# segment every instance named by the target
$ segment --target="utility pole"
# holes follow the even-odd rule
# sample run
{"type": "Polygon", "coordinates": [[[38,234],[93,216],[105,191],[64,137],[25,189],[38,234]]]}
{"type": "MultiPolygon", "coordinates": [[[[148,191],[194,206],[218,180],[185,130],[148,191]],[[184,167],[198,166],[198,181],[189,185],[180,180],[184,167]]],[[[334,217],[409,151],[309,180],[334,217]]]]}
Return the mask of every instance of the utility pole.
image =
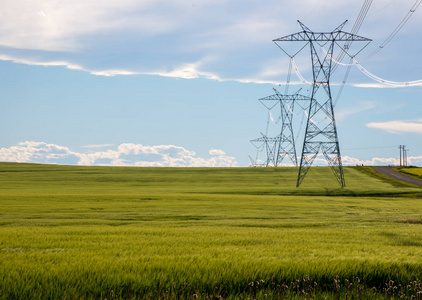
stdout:
{"type": "Polygon", "coordinates": [[[400,162],[399,166],[402,167],[402,147],[404,146],[400,145],[399,144],[400,158],[400,162]]]}
{"type": "Polygon", "coordinates": [[[404,160],[405,163],[404,164],[405,167],[408,167],[407,155],[408,149],[405,149],[404,152],[405,159],[404,160]]]}
{"type": "Polygon", "coordinates": [[[398,166],[403,167],[407,167],[408,163],[407,165],[407,153],[408,149],[405,149],[406,145],[399,145],[400,153],[400,165],[398,166]]]}

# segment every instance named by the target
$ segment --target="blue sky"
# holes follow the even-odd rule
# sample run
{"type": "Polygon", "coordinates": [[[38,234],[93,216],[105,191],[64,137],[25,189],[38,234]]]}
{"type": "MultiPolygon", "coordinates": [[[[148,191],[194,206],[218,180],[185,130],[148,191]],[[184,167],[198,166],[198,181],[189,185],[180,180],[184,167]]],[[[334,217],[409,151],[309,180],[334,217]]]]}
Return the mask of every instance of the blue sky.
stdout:
{"type": "MultiPolygon", "coordinates": [[[[153,1],[149,0],[32,1],[14,0],[3,3],[0,13],[0,127],[0,161],[10,161],[94,165],[168,166],[248,166],[250,156],[255,157],[256,151],[249,141],[267,130],[268,111],[257,99],[273,94],[273,87],[284,93],[289,59],[271,40],[300,31],[297,19],[314,31],[330,31],[348,19],[344,31],[351,31],[364,1],[330,1],[326,0],[266,1],[208,0],[153,1]]],[[[398,164],[399,144],[407,145],[409,163],[422,166],[422,86],[394,87],[383,85],[369,78],[354,66],[335,109],[341,151],[344,164],[398,164]]],[[[374,56],[366,58],[383,43],[415,4],[415,0],[374,0],[358,34],[373,40],[356,58],[370,72],[386,80],[404,82],[422,79],[421,41],[422,7],[417,9],[394,38],[374,56]]],[[[312,79],[309,49],[305,49],[295,61],[301,74],[307,81],[312,79]]],[[[337,95],[347,67],[339,66],[331,79],[334,100],[337,95]]],[[[302,87],[305,94],[310,89],[293,72],[289,94],[302,87]]],[[[297,146],[299,153],[304,126],[299,126],[304,114],[298,110],[296,117],[297,146]]],[[[278,124],[270,123],[271,130],[277,130],[278,124]]],[[[294,45],[285,45],[287,51],[293,51],[294,45]]]]}

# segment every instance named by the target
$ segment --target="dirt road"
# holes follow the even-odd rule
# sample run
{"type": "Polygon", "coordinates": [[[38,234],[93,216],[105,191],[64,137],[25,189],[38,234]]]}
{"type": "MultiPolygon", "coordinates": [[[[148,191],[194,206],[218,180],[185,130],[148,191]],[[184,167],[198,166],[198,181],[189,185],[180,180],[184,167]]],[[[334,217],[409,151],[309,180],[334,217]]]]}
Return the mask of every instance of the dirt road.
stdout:
{"type": "Polygon", "coordinates": [[[403,174],[394,170],[390,167],[371,167],[377,172],[383,174],[391,178],[419,186],[422,186],[422,180],[417,179],[403,174]]]}

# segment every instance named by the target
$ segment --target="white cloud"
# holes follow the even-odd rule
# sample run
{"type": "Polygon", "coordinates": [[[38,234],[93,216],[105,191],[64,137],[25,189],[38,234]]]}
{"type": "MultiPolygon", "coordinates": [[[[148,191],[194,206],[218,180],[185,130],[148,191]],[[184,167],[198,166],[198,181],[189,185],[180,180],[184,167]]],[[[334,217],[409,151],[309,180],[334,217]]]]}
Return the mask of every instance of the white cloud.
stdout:
{"type": "Polygon", "coordinates": [[[171,8],[166,12],[150,14],[151,10],[163,4],[163,1],[107,0],[96,0],[84,1],[80,0],[60,2],[49,0],[36,0],[32,1],[16,0],[4,4],[2,8],[2,16],[0,20],[0,44],[9,47],[54,51],[74,51],[79,50],[87,46],[84,37],[91,34],[109,32],[114,30],[136,28],[137,33],[148,35],[171,31],[178,25],[171,13],[171,8]]]}
{"type": "MultiPolygon", "coordinates": [[[[210,149],[209,154],[213,156],[209,158],[198,157],[195,152],[191,151],[179,146],[167,145],[146,146],[139,144],[128,143],[120,144],[115,150],[98,151],[86,153],[74,152],[67,147],[43,142],[26,141],[14,146],[7,148],[0,148],[0,161],[7,162],[19,162],[72,165],[88,165],[121,166],[162,167],[238,167],[238,163],[234,157],[228,156],[221,149],[210,149]]],[[[399,165],[399,158],[389,158],[375,157],[371,159],[363,160],[354,157],[346,156],[342,156],[342,162],[344,166],[351,166],[364,164],[368,166],[375,165],[399,165]]],[[[320,152],[313,162],[313,166],[327,166],[327,162],[324,156],[320,152]]],[[[422,165],[422,156],[408,156],[408,163],[411,165],[422,165]]],[[[84,146],[93,150],[97,147],[109,147],[113,144],[106,144],[102,145],[92,145],[84,146]]]]}
{"type": "Polygon", "coordinates": [[[403,133],[415,133],[422,134],[422,119],[418,119],[420,120],[410,121],[396,121],[382,122],[378,122],[368,123],[366,127],[380,129],[390,133],[396,134],[403,133]]]}
{"type": "MultiPolygon", "coordinates": [[[[393,158],[389,157],[385,158],[381,157],[374,157],[370,159],[363,160],[358,158],[347,156],[342,156],[341,158],[343,166],[350,166],[363,165],[369,166],[392,165],[399,165],[399,158],[393,158]]],[[[319,153],[313,161],[312,166],[328,166],[327,160],[323,154],[319,153]]],[[[408,163],[411,165],[422,165],[422,156],[408,156],[408,163]]],[[[289,167],[294,166],[288,158],[285,158],[280,166],[289,167]]],[[[259,159],[255,162],[259,165],[265,165],[265,161],[259,159]]]]}
{"type": "MultiPolygon", "coordinates": [[[[80,0],[66,1],[44,0],[16,0],[3,2],[0,21],[0,59],[36,65],[63,66],[103,76],[143,74],[152,74],[190,79],[201,77],[214,80],[235,80],[240,82],[279,83],[285,79],[279,76],[286,74],[288,65],[282,63],[288,57],[272,43],[272,39],[300,31],[296,19],[302,19],[313,31],[332,30],[347,18],[353,20],[361,7],[360,2],[300,0],[293,2],[271,0],[264,5],[256,1],[203,0],[199,1],[185,0],[174,1],[162,0],[80,0]]],[[[385,30],[379,31],[395,22],[399,23],[414,2],[410,0],[404,0],[385,7],[374,2],[365,22],[365,36],[385,38],[385,30]]],[[[305,66],[299,65],[300,70],[308,71],[305,77],[309,79],[309,52],[307,48],[305,66]]],[[[413,16],[411,28],[417,28],[421,21],[413,16]]],[[[354,25],[351,21],[345,29],[350,29],[354,25]]],[[[336,80],[330,80],[333,86],[336,80]]]]}
{"type": "Polygon", "coordinates": [[[209,152],[210,155],[220,156],[224,156],[225,154],[225,152],[221,150],[217,149],[211,149],[209,152]]]}
{"type": "Polygon", "coordinates": [[[18,144],[9,148],[0,148],[0,160],[7,162],[27,162],[50,163],[58,163],[63,160],[67,160],[77,158],[78,154],[69,150],[69,148],[57,145],[40,142],[27,141],[18,144]]]}
{"type": "Polygon", "coordinates": [[[105,70],[101,71],[88,71],[93,75],[110,77],[112,76],[123,75],[136,75],[141,73],[136,72],[121,70],[105,70]]]}
{"type": "MultiPolygon", "coordinates": [[[[147,146],[139,144],[125,143],[118,146],[116,150],[99,151],[87,153],[81,153],[72,151],[67,147],[41,142],[26,141],[12,147],[0,149],[0,161],[14,162],[46,163],[88,165],[131,166],[179,167],[233,167],[239,165],[234,157],[226,156],[222,150],[211,149],[210,154],[214,156],[210,158],[198,157],[195,152],[191,151],[179,146],[169,145],[147,146]]],[[[89,145],[84,147],[92,149],[113,146],[110,144],[102,145],[89,145]]]]}
{"type": "Polygon", "coordinates": [[[41,62],[23,58],[15,58],[8,55],[0,55],[0,60],[9,61],[16,63],[30,65],[47,66],[45,67],[54,66],[64,66],[69,69],[78,70],[88,71],[81,66],[79,65],[73,64],[69,62],[63,61],[49,61],[41,62]]]}
{"type": "MultiPolygon", "coordinates": [[[[358,158],[347,156],[342,156],[342,164],[345,166],[349,166],[362,165],[369,166],[392,165],[399,165],[399,158],[391,157],[374,157],[370,159],[363,160],[358,158]]],[[[318,154],[313,163],[313,166],[328,166],[327,162],[322,153],[318,154]]],[[[422,156],[408,156],[408,165],[422,165],[422,156]]]]}
{"type": "Polygon", "coordinates": [[[174,70],[170,71],[166,71],[152,72],[148,74],[155,75],[156,75],[168,77],[173,77],[187,79],[192,79],[202,77],[219,81],[223,81],[217,75],[207,72],[202,71],[200,70],[201,62],[195,62],[197,63],[184,64],[175,68],[174,70]]]}
{"type": "MultiPolygon", "coordinates": [[[[343,165],[348,166],[360,165],[362,164],[368,166],[378,166],[383,165],[398,166],[400,162],[399,158],[391,158],[375,157],[370,159],[364,160],[347,156],[342,156],[342,159],[343,165]]],[[[419,166],[422,165],[422,156],[408,156],[407,159],[409,165],[419,166]]]]}
{"type": "Polygon", "coordinates": [[[99,145],[90,145],[80,146],[83,148],[102,148],[114,146],[114,144],[101,144],[99,145]]]}
{"type": "Polygon", "coordinates": [[[398,88],[398,86],[391,86],[385,85],[378,83],[361,83],[357,84],[353,84],[353,86],[357,87],[366,88],[398,88]]]}
{"type": "Polygon", "coordinates": [[[0,60],[9,61],[16,63],[29,65],[33,65],[49,67],[54,66],[63,66],[69,69],[74,70],[78,70],[88,72],[93,75],[104,76],[108,77],[112,76],[121,75],[135,75],[140,73],[128,71],[122,70],[104,70],[100,71],[90,70],[83,67],[79,65],[73,64],[69,62],[63,61],[52,61],[46,62],[40,61],[36,61],[23,58],[14,58],[10,56],[6,55],[0,55],[0,60]]]}
{"type": "MultiPolygon", "coordinates": [[[[363,83],[359,84],[354,84],[352,85],[356,87],[367,88],[400,88],[406,87],[410,86],[405,84],[401,85],[388,85],[377,83],[363,83]]],[[[413,87],[422,86],[422,83],[418,84],[412,84],[411,86],[413,87]]]]}
{"type": "Polygon", "coordinates": [[[342,159],[343,165],[348,166],[359,165],[363,164],[368,166],[387,165],[398,165],[399,163],[399,159],[395,158],[383,158],[375,157],[371,159],[367,160],[363,160],[356,158],[348,156],[342,156],[342,159]]]}

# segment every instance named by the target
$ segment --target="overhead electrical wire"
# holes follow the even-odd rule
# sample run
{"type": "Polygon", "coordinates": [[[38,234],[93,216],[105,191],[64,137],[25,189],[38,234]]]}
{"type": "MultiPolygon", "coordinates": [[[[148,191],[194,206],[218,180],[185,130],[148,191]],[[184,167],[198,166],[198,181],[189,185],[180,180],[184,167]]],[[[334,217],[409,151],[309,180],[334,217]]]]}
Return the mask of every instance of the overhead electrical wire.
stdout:
{"type": "Polygon", "coordinates": [[[393,86],[398,87],[417,86],[418,86],[422,85],[422,80],[411,81],[407,82],[398,82],[386,80],[379,77],[371,73],[367,70],[358,62],[353,58],[354,63],[358,68],[362,72],[370,78],[376,81],[385,85],[393,86]]]}
{"type": "Polygon", "coordinates": [[[370,78],[376,81],[385,85],[399,87],[415,86],[419,86],[422,85],[422,79],[420,80],[405,82],[398,82],[394,81],[386,80],[375,75],[370,72],[361,65],[354,57],[350,56],[351,60],[354,63],[350,64],[346,64],[339,62],[330,56],[329,55],[327,51],[323,48],[320,48],[325,51],[331,60],[338,65],[347,66],[351,66],[355,65],[359,70],[370,78]]]}
{"type": "MultiPolygon", "coordinates": [[[[351,31],[352,34],[357,34],[369,10],[372,3],[372,0],[365,0],[365,1],[355,22],[353,27],[351,31]]],[[[346,83],[351,70],[351,66],[348,66],[345,74],[340,88],[335,100],[333,104],[333,107],[335,107],[340,98],[341,95],[344,89],[344,87],[346,83]]],[[[344,57],[346,53],[344,52],[346,51],[341,51],[340,55],[338,57],[338,61],[342,62],[341,61],[344,57]]],[[[352,42],[346,42],[344,46],[345,49],[349,49],[352,42]]],[[[336,70],[336,69],[338,65],[334,66],[332,73],[336,70]]]]}
{"type": "Polygon", "coordinates": [[[363,60],[367,60],[371,58],[384,48],[397,34],[408,21],[420,5],[422,2],[422,0],[417,0],[399,24],[393,31],[384,41],[384,42],[363,60]]]}
{"type": "Polygon", "coordinates": [[[393,3],[399,1],[397,0],[393,0],[391,1],[376,11],[370,14],[371,15],[377,14],[378,13],[385,9],[393,3]]]}
{"type": "MultiPolygon", "coordinates": [[[[390,86],[398,87],[417,86],[422,85],[422,80],[411,81],[407,82],[396,82],[383,79],[373,74],[367,70],[357,61],[355,57],[350,57],[350,63],[346,66],[348,67],[341,87],[334,103],[334,107],[338,101],[343,90],[345,84],[350,72],[351,66],[356,65],[358,69],[370,78],[382,84],[390,86]]],[[[386,38],[382,44],[366,57],[363,61],[369,60],[371,58],[384,48],[398,33],[408,21],[420,5],[422,2],[422,0],[416,0],[416,1],[408,12],[391,34],[386,38]]],[[[366,7],[369,9],[370,3],[365,2],[363,7],[362,7],[360,15],[362,14],[363,18],[358,17],[358,18],[352,30],[352,33],[356,33],[359,29],[363,20],[367,13],[366,7]],[[364,10],[364,16],[362,13],[364,10]]],[[[342,65],[341,59],[336,59],[338,60],[334,60],[338,65],[342,65]]],[[[342,51],[343,57],[346,53],[346,51],[342,51]]]]}
{"type": "Polygon", "coordinates": [[[351,148],[345,148],[342,150],[359,150],[376,149],[381,149],[392,148],[396,148],[397,146],[395,145],[393,146],[383,146],[367,147],[351,148]]]}
{"type": "MultiPolygon", "coordinates": [[[[336,59],[330,58],[338,65],[343,65],[348,66],[344,79],[343,79],[341,87],[334,103],[334,107],[339,99],[350,72],[351,66],[356,65],[365,75],[378,82],[387,85],[400,87],[401,86],[414,86],[422,84],[422,80],[411,81],[407,82],[396,82],[383,79],[373,74],[367,70],[353,57],[349,55],[346,51],[342,51],[336,59]],[[341,61],[344,57],[347,53],[350,58],[350,64],[342,64],[341,61]]],[[[399,24],[380,46],[367,57],[363,61],[367,60],[375,55],[389,43],[397,34],[408,21],[413,14],[418,8],[422,2],[422,0],[416,0],[416,1],[409,11],[399,24]]],[[[352,29],[351,33],[356,34],[359,30],[368,12],[373,0],[365,0],[365,1],[352,29]]],[[[288,90],[288,84],[290,83],[291,69],[293,69],[303,84],[312,85],[314,84],[306,80],[301,74],[294,60],[297,53],[292,56],[290,54],[289,70],[286,91],[288,90]]],[[[351,42],[346,42],[344,46],[346,50],[351,46],[351,42]]],[[[336,68],[336,65],[332,71],[333,73],[336,68]]]]}
{"type": "MultiPolygon", "coordinates": [[[[357,34],[357,33],[361,27],[366,16],[371,6],[373,0],[365,0],[364,4],[363,4],[358,16],[352,28],[351,33],[353,34],[357,34]]],[[[341,51],[336,60],[341,62],[345,55],[344,51],[341,51]]],[[[346,49],[350,48],[352,41],[349,41],[345,42],[344,47],[346,49]]],[[[332,69],[332,73],[336,70],[336,66],[332,69]]]]}
{"type": "MultiPolygon", "coordinates": [[[[294,58],[304,47],[299,50],[296,54],[290,55],[287,53],[276,43],[277,46],[290,57],[288,73],[286,85],[286,94],[287,94],[291,78],[291,74],[292,68],[301,81],[302,83],[313,86],[312,82],[306,80],[301,74],[295,62],[294,58]]],[[[351,32],[352,34],[356,34],[359,30],[368,12],[373,0],[365,0],[365,1],[355,22],[351,32]]],[[[334,106],[338,100],[346,82],[350,71],[350,67],[349,67],[342,82],[342,86],[336,100],[334,106]]],[[[338,55],[337,61],[341,61],[345,55],[344,50],[338,55]]],[[[352,42],[346,42],[344,48],[348,49],[352,42]]],[[[332,72],[334,72],[337,67],[337,65],[333,67],[332,72]]]]}
{"type": "MultiPolygon", "coordinates": [[[[344,65],[348,67],[345,74],[342,84],[334,104],[334,107],[336,105],[347,81],[352,66],[357,66],[359,70],[372,79],[386,85],[395,86],[409,86],[422,85],[422,80],[419,80],[407,82],[397,82],[385,80],[371,73],[362,66],[355,58],[356,55],[352,56],[346,51],[351,47],[352,41],[347,41],[342,48],[345,51],[341,51],[336,60],[331,57],[329,58],[337,64],[331,69],[332,73],[336,70],[339,65],[344,65]],[[351,58],[349,64],[345,64],[341,62],[344,58],[346,54],[351,58]]],[[[408,21],[413,14],[422,2],[422,0],[416,0],[415,4],[412,7],[396,28],[394,30],[379,47],[372,52],[365,60],[369,59],[378,53],[382,49],[392,40],[408,21]]],[[[274,43],[290,57],[289,66],[285,90],[287,95],[290,83],[292,68],[303,83],[312,86],[315,84],[306,80],[301,74],[295,62],[294,58],[306,45],[293,55],[288,54],[276,43],[274,43]]],[[[351,31],[352,34],[357,34],[363,23],[371,6],[373,0],[365,0],[365,1],[357,18],[351,31]]],[[[270,118],[270,110],[267,122],[267,134],[270,118]]],[[[303,123],[304,114],[303,114],[301,123],[303,123]]],[[[325,45],[320,45],[322,50],[325,45]]],[[[312,121],[308,115],[308,120],[312,121]]],[[[307,111],[304,109],[305,115],[307,111]]]]}
{"type": "Polygon", "coordinates": [[[298,68],[294,59],[294,57],[291,57],[290,60],[293,68],[297,76],[298,76],[302,83],[312,86],[313,84],[312,82],[308,81],[303,77],[298,68]]]}
{"type": "Polygon", "coordinates": [[[292,61],[290,59],[289,64],[288,73],[287,78],[285,90],[285,94],[287,95],[288,94],[289,86],[291,78],[292,65],[292,61]]]}

